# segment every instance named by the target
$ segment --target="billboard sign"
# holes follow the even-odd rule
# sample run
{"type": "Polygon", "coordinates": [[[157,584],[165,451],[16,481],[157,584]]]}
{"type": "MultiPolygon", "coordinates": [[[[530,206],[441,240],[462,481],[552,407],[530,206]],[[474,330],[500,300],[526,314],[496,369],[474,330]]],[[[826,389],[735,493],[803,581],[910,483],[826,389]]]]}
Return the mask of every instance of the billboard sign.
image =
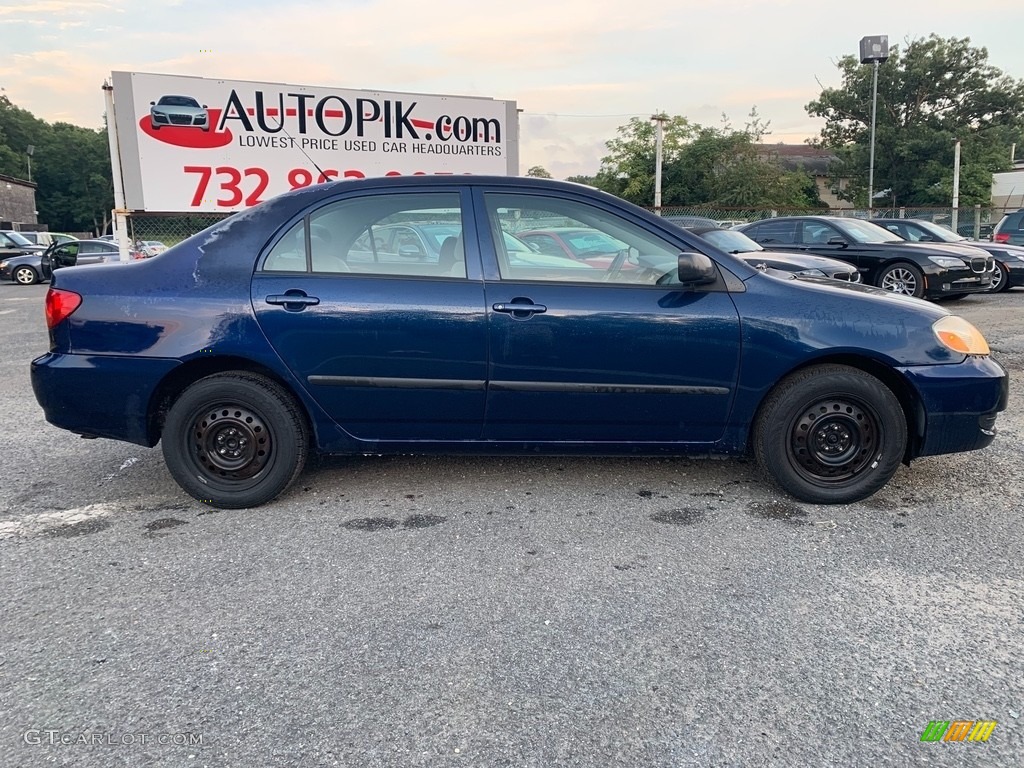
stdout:
{"type": "Polygon", "coordinates": [[[250,207],[283,192],[328,180],[393,175],[470,174],[516,175],[518,171],[518,126],[516,102],[475,97],[353,90],[114,71],[112,78],[117,143],[127,209],[154,212],[231,212],[250,207]]]}

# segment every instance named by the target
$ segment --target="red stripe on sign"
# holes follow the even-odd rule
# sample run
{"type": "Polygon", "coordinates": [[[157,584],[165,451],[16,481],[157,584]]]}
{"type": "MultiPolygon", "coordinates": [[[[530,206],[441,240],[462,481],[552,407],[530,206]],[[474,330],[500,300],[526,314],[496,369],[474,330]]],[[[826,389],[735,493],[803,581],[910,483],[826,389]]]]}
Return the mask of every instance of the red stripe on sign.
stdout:
{"type": "Polygon", "coordinates": [[[427,129],[433,129],[436,125],[432,122],[420,119],[412,119],[412,124],[416,127],[427,129]]]}

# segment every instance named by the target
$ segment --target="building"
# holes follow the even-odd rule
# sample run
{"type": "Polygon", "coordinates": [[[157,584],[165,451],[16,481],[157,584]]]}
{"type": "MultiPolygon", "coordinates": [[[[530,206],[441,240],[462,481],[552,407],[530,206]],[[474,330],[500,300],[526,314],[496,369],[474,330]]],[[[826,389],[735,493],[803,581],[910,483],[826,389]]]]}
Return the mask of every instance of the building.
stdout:
{"type": "Polygon", "coordinates": [[[1015,161],[1013,170],[994,173],[993,177],[990,206],[997,209],[1015,209],[1024,208],[1024,161],[1015,161]]]}
{"type": "Polygon", "coordinates": [[[0,229],[23,229],[30,230],[35,229],[38,223],[36,205],[36,190],[38,186],[34,183],[13,177],[0,174],[0,229]]]}
{"type": "MultiPolygon", "coordinates": [[[[761,144],[758,151],[763,157],[776,161],[784,171],[803,171],[814,179],[819,198],[832,209],[850,209],[854,207],[851,202],[839,199],[832,187],[832,181],[829,175],[830,165],[837,159],[833,151],[804,144],[761,144]]],[[[844,189],[847,184],[847,179],[839,179],[839,189],[844,189]]]]}

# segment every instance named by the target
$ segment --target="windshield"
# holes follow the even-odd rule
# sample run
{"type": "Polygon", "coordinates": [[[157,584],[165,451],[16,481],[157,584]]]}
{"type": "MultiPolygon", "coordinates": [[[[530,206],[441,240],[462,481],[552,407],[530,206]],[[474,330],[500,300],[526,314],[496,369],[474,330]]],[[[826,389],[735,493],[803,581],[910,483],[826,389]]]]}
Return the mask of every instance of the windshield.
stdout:
{"type": "Polygon", "coordinates": [[[960,242],[967,239],[942,226],[928,221],[914,221],[915,224],[925,230],[937,240],[944,242],[960,242]]]}
{"type": "Polygon", "coordinates": [[[159,100],[158,105],[169,106],[177,106],[184,107],[199,108],[198,102],[192,98],[184,96],[164,96],[159,100]]]}
{"type": "Polygon", "coordinates": [[[6,232],[5,235],[18,246],[30,246],[34,244],[19,233],[15,232],[6,232]]]}
{"type": "Polygon", "coordinates": [[[842,230],[844,234],[856,243],[882,243],[900,241],[899,237],[885,229],[873,223],[856,219],[844,219],[835,223],[842,230]]]}
{"type": "Polygon", "coordinates": [[[717,247],[729,253],[743,253],[764,251],[762,247],[743,233],[735,230],[710,230],[699,235],[701,237],[717,247]]]}

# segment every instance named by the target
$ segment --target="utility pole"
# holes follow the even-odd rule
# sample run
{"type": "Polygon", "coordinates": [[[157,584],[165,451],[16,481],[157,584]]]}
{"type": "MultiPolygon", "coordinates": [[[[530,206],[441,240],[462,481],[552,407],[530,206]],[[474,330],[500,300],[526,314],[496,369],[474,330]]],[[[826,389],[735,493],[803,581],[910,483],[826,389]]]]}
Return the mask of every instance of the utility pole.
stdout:
{"type": "Polygon", "coordinates": [[[658,113],[649,118],[656,123],[655,174],[654,213],[658,216],[662,216],[662,175],[663,153],[663,123],[669,118],[663,113],[658,113]]]}

